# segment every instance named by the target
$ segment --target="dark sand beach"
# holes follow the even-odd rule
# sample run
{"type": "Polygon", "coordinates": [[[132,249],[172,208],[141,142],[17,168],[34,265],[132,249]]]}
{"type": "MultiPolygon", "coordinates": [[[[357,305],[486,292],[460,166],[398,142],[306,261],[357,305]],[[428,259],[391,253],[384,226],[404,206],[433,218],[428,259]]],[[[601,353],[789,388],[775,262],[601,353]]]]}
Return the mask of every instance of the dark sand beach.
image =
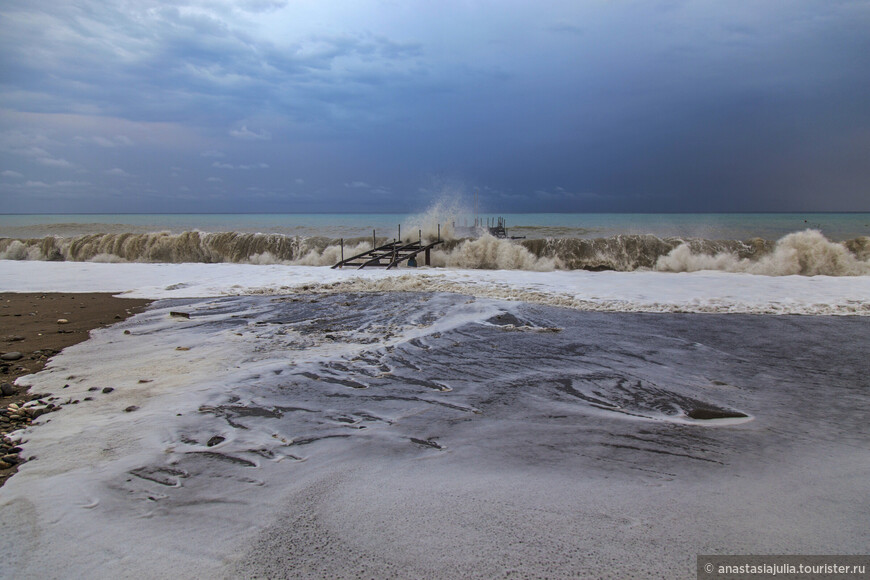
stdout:
{"type": "Polygon", "coordinates": [[[9,461],[0,461],[0,487],[17,470],[15,446],[5,441],[6,433],[24,427],[32,421],[25,417],[9,419],[9,404],[20,405],[34,398],[38,393],[28,393],[28,388],[13,384],[17,378],[41,371],[48,360],[64,348],[86,340],[92,329],[111,325],[140,311],[150,302],[146,300],[117,298],[107,293],[0,293],[0,356],[5,357],[0,363],[0,382],[4,386],[0,398],[0,455],[9,461]]]}

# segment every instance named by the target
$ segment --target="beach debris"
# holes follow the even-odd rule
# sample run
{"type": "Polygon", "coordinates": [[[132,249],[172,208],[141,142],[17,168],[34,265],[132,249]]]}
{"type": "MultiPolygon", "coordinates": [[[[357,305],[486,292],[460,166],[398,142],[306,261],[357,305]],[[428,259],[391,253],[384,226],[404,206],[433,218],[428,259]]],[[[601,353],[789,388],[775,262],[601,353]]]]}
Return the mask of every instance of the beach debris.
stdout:
{"type": "Polygon", "coordinates": [[[412,437],[411,436],[410,441],[419,445],[426,446],[441,450],[445,448],[437,442],[431,439],[426,440],[412,437]]]}
{"type": "Polygon", "coordinates": [[[185,312],[177,311],[170,311],[169,315],[171,316],[169,317],[181,318],[190,319],[190,314],[185,312]]]}
{"type": "Polygon", "coordinates": [[[174,350],[179,351],[189,351],[190,349],[190,347],[183,346],[179,346],[174,350]]]}

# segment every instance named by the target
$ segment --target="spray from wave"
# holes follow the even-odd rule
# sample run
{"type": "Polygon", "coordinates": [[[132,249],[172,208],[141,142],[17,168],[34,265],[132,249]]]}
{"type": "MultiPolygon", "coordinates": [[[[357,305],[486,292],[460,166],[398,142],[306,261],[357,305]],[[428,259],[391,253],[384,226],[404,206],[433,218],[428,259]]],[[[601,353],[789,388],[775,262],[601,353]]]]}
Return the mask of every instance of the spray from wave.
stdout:
{"type": "MultiPolygon", "coordinates": [[[[860,237],[840,243],[832,242],[815,229],[792,233],[775,242],[756,238],[749,241],[665,238],[649,235],[626,235],[592,239],[566,238],[511,241],[484,234],[476,238],[456,238],[449,219],[450,210],[441,208],[416,217],[402,228],[403,239],[435,240],[437,224],[442,223],[442,243],[432,254],[432,267],[547,271],[556,269],[573,270],[590,270],[686,272],[709,270],[767,275],[844,276],[870,275],[870,238],[860,237]]],[[[387,242],[385,237],[338,240],[324,237],[308,237],[236,232],[210,233],[193,231],[177,234],[164,232],[152,233],[92,234],[68,238],[50,236],[36,239],[0,238],[0,259],[109,262],[215,263],[219,262],[330,266],[341,260],[342,248],[346,257],[371,249],[372,245],[387,242]]]]}

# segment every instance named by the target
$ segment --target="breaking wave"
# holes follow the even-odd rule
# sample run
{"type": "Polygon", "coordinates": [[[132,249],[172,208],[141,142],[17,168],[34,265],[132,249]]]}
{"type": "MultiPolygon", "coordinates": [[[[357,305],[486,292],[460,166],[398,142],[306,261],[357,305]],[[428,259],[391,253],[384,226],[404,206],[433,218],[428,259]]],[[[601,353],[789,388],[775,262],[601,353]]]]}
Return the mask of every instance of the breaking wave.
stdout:
{"type": "Polygon", "coordinates": [[[849,276],[870,275],[870,238],[865,237],[853,239],[841,244],[828,241],[821,232],[812,230],[788,234],[777,241],[771,250],[763,252],[754,259],[730,252],[696,253],[688,245],[682,244],[656,261],[655,269],[660,271],[685,272],[704,270],[715,270],[776,276],[795,275],[813,276],[817,275],[838,276],[849,276]]]}
{"type": "MultiPolygon", "coordinates": [[[[818,230],[807,230],[789,234],[775,242],[758,238],[745,241],[672,238],[662,238],[652,235],[624,235],[602,238],[554,238],[519,240],[498,239],[488,235],[477,238],[455,239],[450,231],[441,231],[444,243],[431,252],[431,265],[436,267],[541,271],[556,270],[591,270],[687,272],[709,270],[767,275],[845,276],[870,275],[870,237],[861,237],[839,243],[830,241],[818,230]]],[[[233,232],[213,233],[189,231],[177,234],[167,232],[91,234],[67,238],[51,236],[32,239],[0,238],[0,259],[27,260],[112,262],[207,263],[231,262],[236,263],[330,266],[340,261],[343,245],[333,238],[233,232]]],[[[343,239],[345,258],[372,248],[372,238],[343,239]]],[[[427,220],[421,218],[417,236],[423,230],[423,240],[435,238],[427,220]]],[[[386,243],[386,238],[378,238],[376,244],[386,243]]]]}

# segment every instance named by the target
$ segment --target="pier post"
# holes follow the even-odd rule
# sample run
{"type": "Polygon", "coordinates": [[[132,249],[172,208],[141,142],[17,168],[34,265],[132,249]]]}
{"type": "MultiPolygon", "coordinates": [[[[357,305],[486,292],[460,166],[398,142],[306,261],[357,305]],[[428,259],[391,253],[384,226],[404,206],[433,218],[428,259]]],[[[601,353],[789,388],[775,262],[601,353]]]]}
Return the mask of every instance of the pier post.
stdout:
{"type": "Polygon", "coordinates": [[[377,230],[373,229],[373,243],[372,247],[373,251],[377,246],[376,241],[376,231],[377,230]]]}
{"type": "Polygon", "coordinates": [[[438,235],[437,240],[440,241],[441,241],[441,236],[440,234],[441,230],[440,223],[438,223],[438,235]]]}
{"type": "Polygon", "coordinates": [[[344,260],[344,253],[343,238],[340,239],[341,255],[341,262],[345,261],[344,260]]]}
{"type": "Polygon", "coordinates": [[[398,240],[400,243],[402,239],[401,236],[401,224],[399,224],[398,227],[398,240]]]}

